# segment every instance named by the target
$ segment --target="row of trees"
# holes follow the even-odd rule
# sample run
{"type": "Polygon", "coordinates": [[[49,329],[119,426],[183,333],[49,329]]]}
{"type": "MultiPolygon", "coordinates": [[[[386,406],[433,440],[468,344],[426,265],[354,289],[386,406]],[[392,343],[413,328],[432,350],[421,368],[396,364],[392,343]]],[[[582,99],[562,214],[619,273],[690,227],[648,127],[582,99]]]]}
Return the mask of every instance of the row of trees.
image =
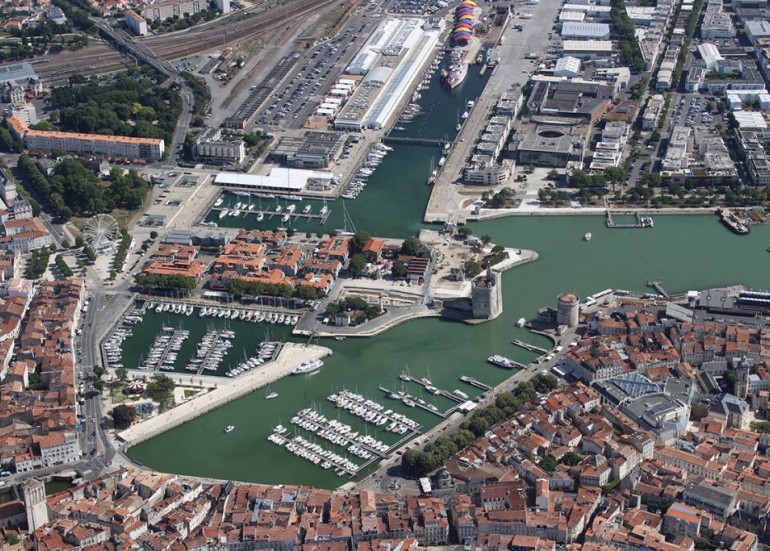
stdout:
{"type": "Polygon", "coordinates": [[[513,392],[498,395],[494,405],[476,410],[469,421],[462,424],[459,430],[449,436],[439,438],[431,444],[426,446],[423,451],[411,450],[406,451],[402,457],[401,465],[405,475],[417,477],[424,476],[439,467],[443,462],[489,430],[493,426],[520,411],[523,405],[536,399],[538,395],[549,392],[557,387],[558,381],[554,376],[539,374],[529,381],[522,382],[513,392]]]}
{"type": "Polygon", "coordinates": [[[628,16],[625,5],[624,0],[612,0],[611,5],[610,17],[612,31],[617,38],[622,61],[631,68],[634,73],[642,73],[645,69],[645,65],[635,33],[634,25],[628,16]]]}
{"type": "Polygon", "coordinates": [[[75,274],[70,267],[69,267],[64,259],[60,254],[55,257],[55,263],[61,273],[63,277],[67,278],[71,277],[75,274]]]}
{"type": "Polygon", "coordinates": [[[31,256],[25,271],[25,277],[28,279],[36,279],[42,276],[47,269],[50,257],[50,250],[46,248],[36,250],[32,251],[31,256]]]}
{"type": "Polygon", "coordinates": [[[138,274],[135,279],[136,284],[141,288],[146,289],[181,290],[189,291],[196,287],[196,280],[192,277],[179,274],[168,275],[146,274],[138,274]]]}
{"type": "Polygon", "coordinates": [[[227,292],[235,296],[272,296],[286,298],[286,299],[294,297],[304,300],[312,300],[318,297],[316,289],[310,286],[301,284],[295,287],[289,285],[271,284],[255,281],[249,281],[242,279],[231,279],[227,285],[227,292]]]}
{"type": "Polygon", "coordinates": [[[121,272],[125,261],[128,250],[132,240],[131,236],[126,229],[121,229],[122,237],[115,256],[113,264],[113,270],[116,272],[121,272]]]}

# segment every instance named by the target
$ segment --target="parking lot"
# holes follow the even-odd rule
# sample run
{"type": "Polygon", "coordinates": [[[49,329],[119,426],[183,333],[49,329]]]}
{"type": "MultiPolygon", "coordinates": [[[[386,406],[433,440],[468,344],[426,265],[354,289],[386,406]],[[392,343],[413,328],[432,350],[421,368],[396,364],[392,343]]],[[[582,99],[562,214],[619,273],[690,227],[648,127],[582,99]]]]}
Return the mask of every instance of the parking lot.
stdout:
{"type": "Polygon", "coordinates": [[[374,20],[355,20],[350,23],[332,40],[323,43],[315,47],[301,60],[296,64],[298,68],[288,76],[288,80],[275,91],[272,97],[273,101],[257,115],[256,124],[274,126],[280,125],[289,128],[300,128],[320,103],[322,95],[339,76],[363,43],[369,37],[369,32],[378,21],[374,20]]]}

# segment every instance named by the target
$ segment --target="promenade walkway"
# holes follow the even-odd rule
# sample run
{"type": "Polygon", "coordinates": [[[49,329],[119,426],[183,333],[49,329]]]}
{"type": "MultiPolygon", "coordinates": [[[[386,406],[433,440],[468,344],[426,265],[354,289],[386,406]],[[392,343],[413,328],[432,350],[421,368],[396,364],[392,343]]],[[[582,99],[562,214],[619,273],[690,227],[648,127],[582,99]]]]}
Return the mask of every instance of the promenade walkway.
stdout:
{"type": "Polygon", "coordinates": [[[302,362],[325,357],[332,353],[331,349],[321,346],[285,343],[276,360],[234,379],[221,378],[221,385],[212,390],[161,414],[133,426],[118,434],[118,438],[128,447],[138,444],[195,418],[282,378],[290,374],[293,369],[302,362]]]}

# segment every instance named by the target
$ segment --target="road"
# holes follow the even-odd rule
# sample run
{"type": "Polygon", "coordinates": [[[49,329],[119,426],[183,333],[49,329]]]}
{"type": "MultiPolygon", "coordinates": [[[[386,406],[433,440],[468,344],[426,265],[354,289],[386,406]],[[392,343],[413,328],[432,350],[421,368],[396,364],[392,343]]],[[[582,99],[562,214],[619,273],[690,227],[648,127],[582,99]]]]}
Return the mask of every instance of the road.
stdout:
{"type": "MultiPolygon", "coordinates": [[[[416,481],[400,476],[400,454],[395,454],[382,462],[376,471],[354,485],[357,490],[371,490],[379,492],[393,492],[401,494],[409,494],[417,491],[416,481]]],[[[550,372],[551,368],[558,364],[568,347],[563,352],[554,355],[552,360],[538,364],[529,364],[527,368],[518,372],[490,391],[478,403],[479,408],[493,405],[498,395],[513,391],[521,382],[528,381],[541,372],[550,372]]],[[[411,449],[422,450],[428,444],[440,437],[444,436],[457,430],[461,424],[468,420],[467,416],[455,413],[425,433],[416,438],[404,449],[411,449]]],[[[570,343],[574,338],[575,329],[571,328],[559,337],[556,344],[570,343]]]]}

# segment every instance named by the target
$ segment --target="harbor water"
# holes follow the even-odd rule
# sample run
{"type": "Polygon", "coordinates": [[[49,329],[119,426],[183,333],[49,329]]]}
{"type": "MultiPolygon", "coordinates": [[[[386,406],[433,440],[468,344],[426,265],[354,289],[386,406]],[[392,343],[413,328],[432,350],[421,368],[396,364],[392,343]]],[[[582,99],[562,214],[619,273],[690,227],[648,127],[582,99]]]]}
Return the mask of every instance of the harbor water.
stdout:
{"type": "MultiPolygon", "coordinates": [[[[583,297],[607,288],[647,291],[645,282],[658,278],[669,293],[739,282],[755,288],[768,288],[770,225],[756,226],[748,236],[733,235],[713,216],[656,216],[654,229],[606,229],[603,217],[561,216],[553,217],[518,217],[470,224],[476,234],[490,234],[496,244],[536,250],[540,256],[537,261],[503,273],[504,314],[497,320],[476,326],[432,318],[405,323],[376,338],[321,341],[335,351],[318,373],[287,377],[269,387],[280,396],[266,401],[265,390],[258,391],[128,450],[133,459],[161,471],[252,482],[305,484],[333,488],[348,480],[299,458],[266,440],[279,422],[294,432],[290,419],[301,409],[314,407],[330,419],[338,419],[389,444],[400,438],[334,407],[326,397],[344,386],[430,427],[440,421],[439,416],[385,397],[379,386],[406,391],[443,411],[455,404],[446,398],[429,394],[416,384],[399,381],[399,374],[406,369],[416,378],[428,377],[436,387],[449,391],[458,389],[473,398],[482,391],[458,380],[465,374],[494,386],[512,373],[485,362],[489,355],[500,354],[521,362],[531,362],[536,356],[511,344],[514,337],[549,349],[549,341],[514,325],[518,318],[532,319],[541,306],[555,306],[557,295],[568,290],[583,297]],[[594,236],[588,243],[581,238],[589,231],[594,236]],[[235,425],[233,432],[223,433],[226,425],[235,425]]],[[[404,237],[418,232],[430,189],[425,183],[437,147],[395,145],[358,199],[345,202],[347,210],[356,227],[376,235],[404,237]]],[[[471,67],[466,82],[450,93],[433,82],[421,100],[425,114],[406,124],[400,134],[440,138],[455,126],[455,110],[479,95],[483,83],[476,67],[471,67]]],[[[180,323],[192,332],[188,344],[194,347],[193,333],[201,335],[210,319],[152,313],[147,328],[135,327],[131,350],[136,360],[123,359],[127,366],[139,364],[138,356],[146,351],[161,325],[176,327],[180,323]]],[[[264,326],[258,324],[230,325],[239,334],[230,353],[236,359],[249,352],[264,338],[264,326]]],[[[333,214],[324,227],[296,228],[300,231],[327,231],[344,226],[340,201],[328,203],[333,214]]],[[[315,442],[340,454],[345,451],[316,437],[315,442]]],[[[248,227],[247,219],[224,219],[248,227]]],[[[300,430],[301,436],[312,440],[313,434],[300,430]]]]}

